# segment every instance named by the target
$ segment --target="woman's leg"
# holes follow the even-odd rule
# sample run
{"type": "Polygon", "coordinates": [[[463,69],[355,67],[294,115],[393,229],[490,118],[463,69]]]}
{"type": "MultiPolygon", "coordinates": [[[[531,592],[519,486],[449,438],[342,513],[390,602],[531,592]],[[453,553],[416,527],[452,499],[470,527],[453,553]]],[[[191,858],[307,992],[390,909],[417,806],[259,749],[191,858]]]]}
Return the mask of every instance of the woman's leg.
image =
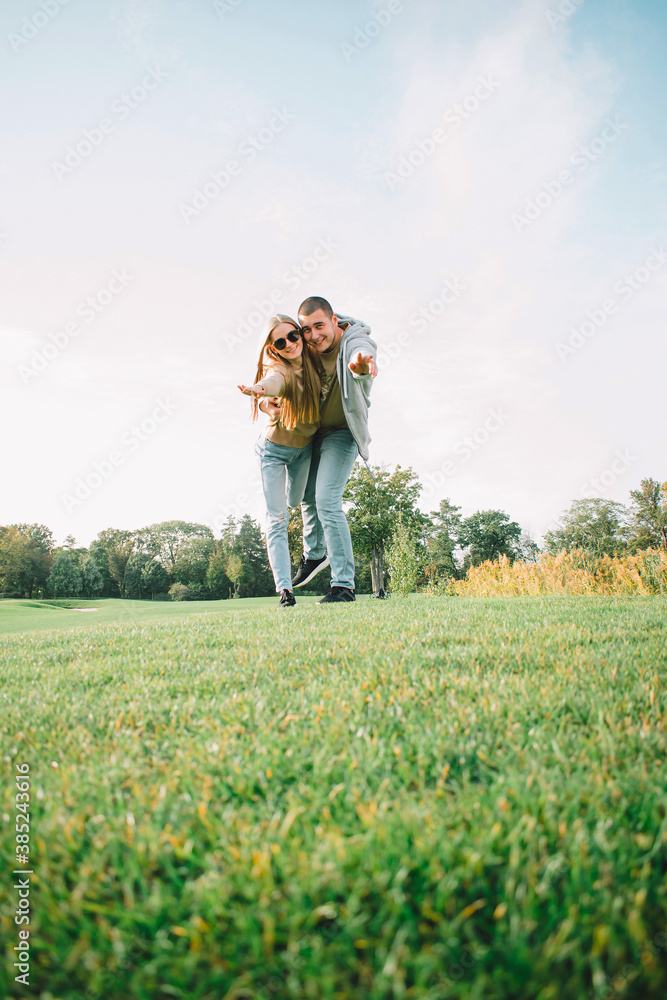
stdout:
{"type": "Polygon", "coordinates": [[[268,558],[273,574],[277,594],[285,589],[292,591],[291,570],[287,531],[288,513],[286,494],[287,467],[290,457],[289,453],[296,450],[275,444],[264,439],[256,448],[260,459],[260,468],[263,491],[267,509],[266,537],[268,558]]]}
{"type": "Polygon", "coordinates": [[[290,509],[300,505],[303,499],[309,474],[312,452],[312,441],[307,446],[294,450],[299,452],[287,467],[287,505],[290,509]]]}

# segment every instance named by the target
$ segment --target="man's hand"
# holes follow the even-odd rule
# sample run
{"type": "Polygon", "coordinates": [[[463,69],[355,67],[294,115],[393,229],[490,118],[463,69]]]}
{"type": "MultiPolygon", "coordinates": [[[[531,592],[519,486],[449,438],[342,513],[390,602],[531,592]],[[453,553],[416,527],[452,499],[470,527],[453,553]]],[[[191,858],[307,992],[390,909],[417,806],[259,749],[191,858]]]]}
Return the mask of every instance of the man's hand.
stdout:
{"type": "Polygon", "coordinates": [[[366,356],[359,352],[354,360],[349,362],[348,368],[355,374],[360,375],[364,375],[371,374],[374,378],[377,374],[377,366],[374,358],[371,354],[366,356]]]}
{"type": "Polygon", "coordinates": [[[264,397],[259,404],[259,409],[266,414],[272,419],[278,419],[280,412],[280,401],[278,397],[264,397]]]}

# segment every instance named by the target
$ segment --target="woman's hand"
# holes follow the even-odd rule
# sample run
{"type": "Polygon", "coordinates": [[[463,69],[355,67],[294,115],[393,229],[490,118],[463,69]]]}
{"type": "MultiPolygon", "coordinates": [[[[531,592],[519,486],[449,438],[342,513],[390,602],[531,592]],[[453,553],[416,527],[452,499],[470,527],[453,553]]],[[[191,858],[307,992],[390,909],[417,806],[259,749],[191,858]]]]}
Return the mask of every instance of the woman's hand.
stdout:
{"type": "Polygon", "coordinates": [[[264,389],[261,383],[259,383],[252,386],[248,387],[244,385],[238,385],[237,387],[244,395],[261,397],[264,393],[264,389]]]}
{"type": "Polygon", "coordinates": [[[278,420],[280,416],[281,408],[280,406],[281,402],[279,397],[264,397],[259,404],[259,409],[267,415],[273,420],[278,420]]]}

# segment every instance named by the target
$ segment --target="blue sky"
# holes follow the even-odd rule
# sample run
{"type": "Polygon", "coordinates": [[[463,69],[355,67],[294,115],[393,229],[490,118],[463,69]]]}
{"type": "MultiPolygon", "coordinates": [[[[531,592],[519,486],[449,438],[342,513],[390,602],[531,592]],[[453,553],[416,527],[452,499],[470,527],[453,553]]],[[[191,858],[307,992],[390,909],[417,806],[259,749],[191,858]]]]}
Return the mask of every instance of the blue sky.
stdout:
{"type": "Polygon", "coordinates": [[[87,545],[103,527],[135,527],[172,517],[218,525],[228,512],[263,514],[252,447],[259,432],[235,386],[253,376],[261,325],[255,313],[274,294],[291,314],[307,294],[327,294],[337,311],[369,321],[383,357],[371,409],[372,462],[413,467],[426,483],[425,510],[447,495],[466,512],[501,507],[538,538],[573,499],[592,492],[624,502],[643,476],[667,479],[664,443],[665,186],[667,182],[665,69],[661,48],[667,12],[658,2],[539,0],[451,3],[417,0],[270,3],[260,0],[102,0],[93,5],[77,0],[10,0],[0,9],[1,78],[12,99],[2,121],[0,383],[4,424],[15,428],[4,448],[9,487],[3,491],[0,522],[38,521],[87,545]]]}

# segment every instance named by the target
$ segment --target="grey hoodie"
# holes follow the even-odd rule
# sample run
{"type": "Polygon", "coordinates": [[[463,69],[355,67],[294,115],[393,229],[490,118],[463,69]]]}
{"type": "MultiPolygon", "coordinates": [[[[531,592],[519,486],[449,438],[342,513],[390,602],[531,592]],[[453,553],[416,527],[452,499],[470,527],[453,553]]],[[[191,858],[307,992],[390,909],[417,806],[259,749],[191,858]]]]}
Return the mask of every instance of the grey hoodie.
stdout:
{"type": "Polygon", "coordinates": [[[339,322],[349,324],[342,334],[336,368],[341,392],[342,406],[349,429],[358,447],[361,458],[367,463],[369,458],[370,435],[368,429],[368,409],[370,405],[370,392],[373,380],[371,375],[357,375],[349,370],[348,364],[360,352],[365,355],[376,356],[377,346],[370,336],[370,328],[364,323],[343,315],[337,314],[339,322]]]}

